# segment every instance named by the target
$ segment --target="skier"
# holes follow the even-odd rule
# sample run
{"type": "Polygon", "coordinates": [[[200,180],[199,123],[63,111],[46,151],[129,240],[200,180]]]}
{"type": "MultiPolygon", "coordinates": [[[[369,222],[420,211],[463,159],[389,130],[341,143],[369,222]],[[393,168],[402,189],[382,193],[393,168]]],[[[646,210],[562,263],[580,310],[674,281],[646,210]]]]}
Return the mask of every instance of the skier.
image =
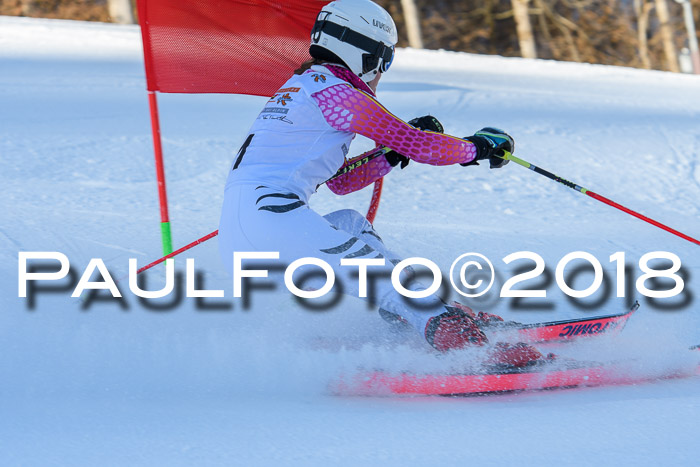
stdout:
{"type": "MultiPolygon", "coordinates": [[[[488,161],[491,168],[500,168],[508,162],[497,155],[514,149],[514,140],[502,130],[486,127],[470,137],[459,138],[443,134],[442,124],[433,116],[423,116],[406,123],[392,114],[376,100],[375,92],[380,79],[392,64],[397,36],[395,24],[388,12],[370,0],[337,0],[323,7],[311,32],[310,57],[266,104],[252,126],[236,157],[227,180],[219,230],[219,249],[223,261],[231,273],[233,251],[279,251],[281,259],[291,261],[304,257],[320,258],[331,265],[345,293],[358,296],[357,269],[339,265],[343,258],[385,258],[385,267],[373,267],[372,271],[390,271],[399,260],[385,245],[370,223],[357,211],[343,210],[321,216],[307,206],[309,198],[323,182],[337,195],[359,190],[386,175],[399,164],[404,168],[410,161],[434,165],[478,165],[477,161],[488,161]],[[356,133],[392,150],[363,164],[357,164],[366,154],[348,159],[349,146],[356,133]]],[[[377,284],[377,299],[381,316],[387,320],[410,324],[437,350],[446,351],[471,345],[482,346],[489,342],[478,325],[501,317],[481,312],[477,315],[461,304],[446,305],[436,296],[408,301],[387,282],[377,284]]],[[[533,363],[543,357],[536,349],[525,344],[513,345],[501,343],[489,347],[492,362],[521,366],[533,363]]],[[[400,280],[409,290],[425,290],[412,278],[410,269],[405,269],[400,280]]]]}

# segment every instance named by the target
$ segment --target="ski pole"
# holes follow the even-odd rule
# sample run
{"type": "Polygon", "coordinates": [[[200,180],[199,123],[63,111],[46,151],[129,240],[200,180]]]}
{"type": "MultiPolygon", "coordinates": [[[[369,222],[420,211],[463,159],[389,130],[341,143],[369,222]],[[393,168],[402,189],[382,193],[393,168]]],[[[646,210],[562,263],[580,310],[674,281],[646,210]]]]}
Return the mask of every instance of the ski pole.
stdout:
{"type": "Polygon", "coordinates": [[[218,230],[214,230],[216,231],[210,233],[173,252],[154,261],[145,266],[142,267],[136,271],[136,275],[155,266],[163,262],[168,259],[173,257],[183,252],[188,250],[197,245],[205,241],[218,235],[218,230]]]}
{"type": "Polygon", "coordinates": [[[344,167],[336,172],[328,181],[332,180],[353,170],[354,170],[362,165],[366,164],[370,161],[391,151],[389,148],[382,146],[358,160],[344,167]]]}
{"type": "Polygon", "coordinates": [[[383,184],[383,177],[377,180],[374,184],[372,196],[370,206],[366,215],[366,219],[373,225],[375,219],[381,197],[383,184]]]}
{"type": "Polygon", "coordinates": [[[607,198],[567,180],[517,157],[506,151],[504,151],[502,158],[516,163],[548,178],[589,196],[597,200],[609,205],[673,234],[700,246],[700,241],[641,214],[617,203],[607,198]]]}

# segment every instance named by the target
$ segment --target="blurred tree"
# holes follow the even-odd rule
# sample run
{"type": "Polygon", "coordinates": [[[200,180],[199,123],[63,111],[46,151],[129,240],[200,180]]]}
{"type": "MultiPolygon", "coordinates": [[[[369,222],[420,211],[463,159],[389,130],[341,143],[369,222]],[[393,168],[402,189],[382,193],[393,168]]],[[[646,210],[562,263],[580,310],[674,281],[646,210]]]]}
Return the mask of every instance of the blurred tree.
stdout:
{"type": "Polygon", "coordinates": [[[675,44],[673,38],[673,32],[669,20],[670,15],[669,14],[668,5],[665,0],[655,0],[656,7],[656,11],[660,24],[660,31],[666,60],[669,70],[675,72],[680,72],[679,67],[675,44]]]}
{"type": "Polygon", "coordinates": [[[537,58],[535,42],[530,21],[529,10],[529,0],[511,0],[514,18],[516,25],[516,30],[520,49],[522,57],[527,58],[537,58]]]}
{"type": "Polygon", "coordinates": [[[635,0],[634,3],[637,20],[637,24],[639,55],[643,68],[650,69],[651,67],[648,48],[648,43],[647,39],[649,19],[649,15],[653,5],[649,2],[645,0],[635,0]]]}
{"type": "Polygon", "coordinates": [[[132,10],[132,6],[130,0],[108,0],[109,14],[112,22],[123,24],[134,24],[134,16],[132,10]]]}
{"type": "Polygon", "coordinates": [[[401,0],[403,15],[405,19],[409,46],[415,48],[423,48],[423,44],[419,17],[415,2],[414,0],[401,0]]]}

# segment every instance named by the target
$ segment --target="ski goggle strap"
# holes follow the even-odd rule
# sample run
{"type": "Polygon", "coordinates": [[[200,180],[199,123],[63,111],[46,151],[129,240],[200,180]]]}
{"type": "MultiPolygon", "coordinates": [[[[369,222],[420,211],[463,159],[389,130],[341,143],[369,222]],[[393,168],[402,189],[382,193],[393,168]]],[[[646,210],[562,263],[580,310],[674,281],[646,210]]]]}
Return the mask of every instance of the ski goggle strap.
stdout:
{"type": "Polygon", "coordinates": [[[394,46],[386,46],[382,41],[377,41],[357,32],[352,30],[345,26],[341,26],[324,18],[317,21],[314,26],[311,33],[313,41],[317,43],[320,38],[320,33],[323,32],[337,39],[367,52],[363,57],[363,74],[378,68],[380,58],[382,60],[381,71],[386,72],[389,68],[393,60],[394,54],[394,46]]]}

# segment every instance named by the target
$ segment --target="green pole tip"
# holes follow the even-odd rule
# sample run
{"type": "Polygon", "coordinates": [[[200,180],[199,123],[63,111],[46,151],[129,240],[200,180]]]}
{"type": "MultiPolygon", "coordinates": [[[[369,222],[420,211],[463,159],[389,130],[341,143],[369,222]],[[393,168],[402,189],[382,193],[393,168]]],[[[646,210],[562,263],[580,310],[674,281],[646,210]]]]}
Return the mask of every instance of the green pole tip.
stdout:
{"type": "Polygon", "coordinates": [[[165,256],[173,252],[171,230],[169,222],[161,222],[161,235],[162,239],[163,251],[164,256],[165,256]]]}

